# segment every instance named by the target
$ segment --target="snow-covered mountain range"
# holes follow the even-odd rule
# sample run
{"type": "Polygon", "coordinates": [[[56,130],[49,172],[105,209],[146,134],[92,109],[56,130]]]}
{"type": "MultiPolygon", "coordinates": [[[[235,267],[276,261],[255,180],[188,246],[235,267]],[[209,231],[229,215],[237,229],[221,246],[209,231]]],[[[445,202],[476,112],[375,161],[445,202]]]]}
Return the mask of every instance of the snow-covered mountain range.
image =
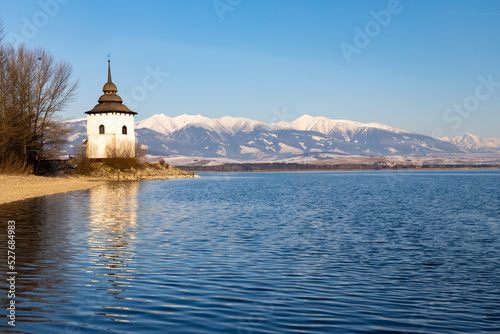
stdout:
{"type": "MultiPolygon", "coordinates": [[[[299,156],[319,159],[328,158],[332,155],[357,155],[374,156],[401,155],[424,156],[435,153],[459,153],[489,150],[499,150],[500,146],[499,140],[482,139],[471,135],[465,135],[462,139],[452,138],[437,139],[376,123],[367,124],[345,120],[334,120],[323,117],[314,117],[305,115],[291,122],[281,122],[270,124],[245,118],[231,117],[227,116],[217,119],[212,119],[199,115],[181,115],[173,118],[163,114],[158,114],[136,123],[136,136],[139,143],[147,147],[149,154],[163,156],[176,155],[212,158],[226,158],[244,160],[277,159],[299,156]]],[[[73,129],[66,152],[71,153],[75,146],[84,141],[86,137],[86,119],[65,122],[73,129]]]]}

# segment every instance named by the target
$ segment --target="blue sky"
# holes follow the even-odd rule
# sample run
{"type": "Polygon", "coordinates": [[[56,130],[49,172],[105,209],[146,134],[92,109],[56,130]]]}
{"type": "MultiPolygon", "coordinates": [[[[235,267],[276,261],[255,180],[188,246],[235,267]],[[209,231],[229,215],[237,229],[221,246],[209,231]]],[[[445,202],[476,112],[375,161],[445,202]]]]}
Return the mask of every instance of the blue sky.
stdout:
{"type": "Polygon", "coordinates": [[[128,106],[138,113],[137,121],[160,112],[174,117],[181,114],[201,114],[208,117],[239,116],[267,122],[290,121],[304,114],[365,122],[376,122],[429,135],[448,136],[461,135],[467,132],[487,137],[500,137],[500,4],[497,0],[472,1],[446,0],[356,0],[240,0],[112,1],[42,0],[35,1],[4,1],[0,2],[0,13],[8,38],[22,39],[32,46],[43,46],[58,58],[67,60],[73,65],[74,77],[80,81],[77,99],[62,115],[66,119],[80,118],[95,105],[107,78],[107,54],[111,54],[113,79],[128,106]]]}

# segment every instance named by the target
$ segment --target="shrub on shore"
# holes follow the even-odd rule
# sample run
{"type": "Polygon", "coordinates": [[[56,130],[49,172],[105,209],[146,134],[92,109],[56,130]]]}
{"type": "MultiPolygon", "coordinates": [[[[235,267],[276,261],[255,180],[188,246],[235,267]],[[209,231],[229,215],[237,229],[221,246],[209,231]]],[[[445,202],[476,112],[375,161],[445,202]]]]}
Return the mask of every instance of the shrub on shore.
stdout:
{"type": "Polygon", "coordinates": [[[26,175],[31,174],[32,170],[32,166],[25,163],[25,162],[14,154],[8,154],[4,158],[0,160],[0,174],[17,175],[26,175]]]}

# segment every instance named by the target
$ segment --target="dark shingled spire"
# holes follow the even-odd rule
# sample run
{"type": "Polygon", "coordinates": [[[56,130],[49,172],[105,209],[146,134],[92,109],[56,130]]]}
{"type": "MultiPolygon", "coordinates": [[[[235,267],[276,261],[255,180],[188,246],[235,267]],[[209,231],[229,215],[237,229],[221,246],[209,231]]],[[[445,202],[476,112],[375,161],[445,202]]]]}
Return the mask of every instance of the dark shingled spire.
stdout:
{"type": "Polygon", "coordinates": [[[134,114],[138,114],[128,109],[123,103],[121,97],[116,94],[118,90],[116,86],[112,81],[111,76],[110,61],[108,58],[108,81],[103,87],[104,95],[101,96],[98,101],[99,102],[91,111],[87,111],[86,114],[91,114],[111,112],[118,112],[134,114]]]}
{"type": "Polygon", "coordinates": [[[108,82],[112,82],[111,77],[110,63],[110,59],[108,59],[108,82]]]}
{"type": "Polygon", "coordinates": [[[103,90],[104,93],[107,94],[116,94],[117,90],[118,92],[116,85],[112,82],[111,77],[110,60],[108,60],[108,82],[104,85],[103,90]]]}

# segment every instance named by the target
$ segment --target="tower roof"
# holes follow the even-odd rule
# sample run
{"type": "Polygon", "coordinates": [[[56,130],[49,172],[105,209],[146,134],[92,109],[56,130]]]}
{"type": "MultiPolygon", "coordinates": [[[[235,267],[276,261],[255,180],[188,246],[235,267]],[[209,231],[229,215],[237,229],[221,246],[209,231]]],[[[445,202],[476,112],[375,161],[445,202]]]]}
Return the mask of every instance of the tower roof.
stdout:
{"type": "Polygon", "coordinates": [[[104,94],[98,99],[98,104],[91,110],[86,112],[86,114],[92,114],[112,112],[116,112],[127,113],[134,115],[138,113],[132,111],[125,106],[120,96],[116,94],[118,90],[116,86],[112,81],[111,77],[110,60],[108,60],[108,80],[103,87],[104,94]]]}

